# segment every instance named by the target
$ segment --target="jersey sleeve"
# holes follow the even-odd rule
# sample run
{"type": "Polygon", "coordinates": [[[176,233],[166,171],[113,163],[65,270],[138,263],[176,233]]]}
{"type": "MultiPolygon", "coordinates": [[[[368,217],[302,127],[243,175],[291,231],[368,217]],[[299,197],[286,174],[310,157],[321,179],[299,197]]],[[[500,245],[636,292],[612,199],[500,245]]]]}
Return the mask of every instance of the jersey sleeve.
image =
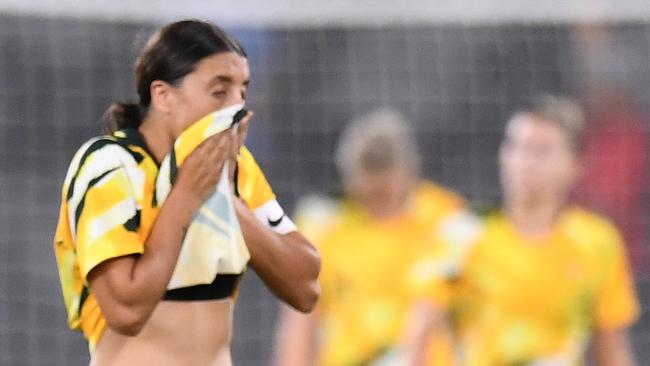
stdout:
{"type": "Polygon", "coordinates": [[[283,235],[295,231],[296,227],[292,220],[288,217],[278,202],[274,193],[264,174],[251,153],[246,147],[242,147],[237,162],[237,178],[235,187],[236,193],[247,205],[253,212],[259,221],[275,232],[283,235]]]}
{"type": "Polygon", "coordinates": [[[595,321],[597,329],[606,330],[624,328],[633,324],[639,316],[639,306],[630,269],[622,241],[619,233],[612,226],[606,236],[610,245],[607,249],[607,253],[603,253],[603,257],[607,259],[609,263],[604,268],[602,281],[602,285],[597,294],[595,306],[595,321]]]}
{"type": "Polygon", "coordinates": [[[89,155],[73,177],[69,187],[67,202],[69,220],[81,276],[84,281],[91,270],[101,263],[109,259],[132,254],[140,254],[144,252],[144,245],[138,233],[140,214],[133,187],[124,164],[117,156],[122,153],[119,146],[113,145],[104,147],[89,155]]]}

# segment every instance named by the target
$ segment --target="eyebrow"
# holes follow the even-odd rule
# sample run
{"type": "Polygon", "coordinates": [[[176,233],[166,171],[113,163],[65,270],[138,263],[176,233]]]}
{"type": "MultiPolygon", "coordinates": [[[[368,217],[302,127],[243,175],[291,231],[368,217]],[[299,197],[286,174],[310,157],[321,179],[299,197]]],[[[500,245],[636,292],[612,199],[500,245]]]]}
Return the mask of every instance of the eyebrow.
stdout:
{"type": "MultiPolygon", "coordinates": [[[[220,83],[228,83],[230,84],[234,82],[232,78],[230,76],[222,75],[218,75],[214,77],[208,82],[208,87],[212,87],[217,84],[220,83]]],[[[244,86],[248,87],[250,83],[250,79],[248,79],[243,82],[244,86]]]]}

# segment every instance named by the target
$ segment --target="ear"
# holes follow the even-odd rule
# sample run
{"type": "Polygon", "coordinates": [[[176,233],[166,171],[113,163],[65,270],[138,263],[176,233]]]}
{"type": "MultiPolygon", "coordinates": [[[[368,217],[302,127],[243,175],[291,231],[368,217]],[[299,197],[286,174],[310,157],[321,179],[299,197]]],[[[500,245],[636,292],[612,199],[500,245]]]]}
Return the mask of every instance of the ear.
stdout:
{"type": "Polygon", "coordinates": [[[164,113],[168,113],[172,110],[173,105],[175,96],[172,89],[173,87],[166,82],[159,80],[155,80],[150,84],[151,106],[157,110],[164,113]]]}

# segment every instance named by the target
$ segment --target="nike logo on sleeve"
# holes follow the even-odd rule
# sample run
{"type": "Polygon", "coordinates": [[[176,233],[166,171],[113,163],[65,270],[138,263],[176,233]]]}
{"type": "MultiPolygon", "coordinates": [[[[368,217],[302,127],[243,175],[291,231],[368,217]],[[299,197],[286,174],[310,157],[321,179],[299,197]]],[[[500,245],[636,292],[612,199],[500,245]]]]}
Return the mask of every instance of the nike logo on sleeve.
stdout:
{"type": "Polygon", "coordinates": [[[268,224],[272,227],[277,227],[282,221],[285,216],[284,213],[281,217],[276,220],[272,220],[269,218],[267,218],[268,224]]]}
{"type": "Polygon", "coordinates": [[[281,235],[287,234],[291,232],[296,231],[296,227],[288,215],[284,211],[275,199],[273,199],[254,209],[254,213],[257,219],[263,224],[273,231],[281,235]]]}

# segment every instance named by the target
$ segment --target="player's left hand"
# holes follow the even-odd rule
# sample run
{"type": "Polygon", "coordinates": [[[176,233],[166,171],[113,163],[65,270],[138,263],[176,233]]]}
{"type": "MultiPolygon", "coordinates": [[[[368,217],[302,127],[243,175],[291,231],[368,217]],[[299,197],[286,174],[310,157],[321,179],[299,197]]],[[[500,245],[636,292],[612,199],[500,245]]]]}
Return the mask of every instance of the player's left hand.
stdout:
{"type": "Polygon", "coordinates": [[[242,119],[239,123],[237,134],[234,147],[235,146],[237,155],[240,149],[244,145],[250,123],[254,115],[253,111],[249,111],[246,116],[242,118],[242,119]]]}
{"type": "Polygon", "coordinates": [[[244,144],[247,136],[249,126],[254,114],[253,112],[249,111],[246,116],[242,118],[238,125],[233,145],[232,157],[232,161],[229,165],[231,182],[234,182],[234,178],[235,169],[237,162],[237,158],[241,148],[244,144]]]}

